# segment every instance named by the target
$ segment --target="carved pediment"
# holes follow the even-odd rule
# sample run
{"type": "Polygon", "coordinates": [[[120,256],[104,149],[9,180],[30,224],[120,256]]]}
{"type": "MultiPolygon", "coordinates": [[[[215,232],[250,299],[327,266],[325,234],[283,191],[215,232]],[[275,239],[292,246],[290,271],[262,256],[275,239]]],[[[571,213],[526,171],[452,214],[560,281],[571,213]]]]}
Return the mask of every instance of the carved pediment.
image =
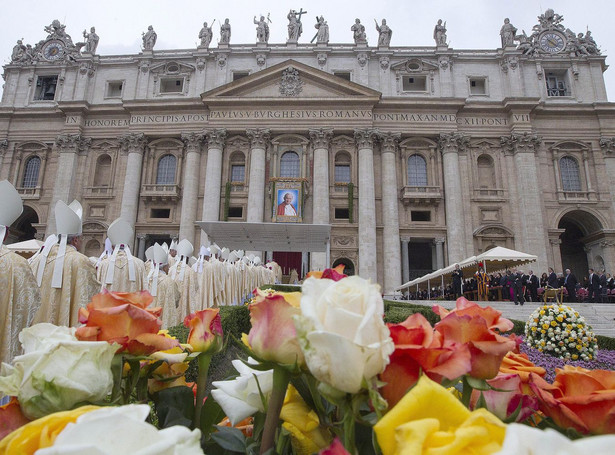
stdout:
{"type": "Polygon", "coordinates": [[[332,75],[328,73],[292,60],[289,60],[237,80],[202,94],[202,100],[207,104],[211,104],[256,100],[263,101],[274,98],[277,102],[286,100],[295,102],[299,100],[311,100],[324,102],[343,99],[371,102],[376,102],[380,99],[381,93],[369,88],[332,75]]]}
{"type": "Polygon", "coordinates": [[[150,67],[150,72],[157,75],[162,76],[184,75],[189,74],[195,71],[195,66],[181,62],[173,61],[155,64],[150,67]]]}
{"type": "Polygon", "coordinates": [[[438,62],[422,58],[410,58],[391,65],[391,68],[393,71],[405,73],[421,73],[439,69],[438,62]]]}

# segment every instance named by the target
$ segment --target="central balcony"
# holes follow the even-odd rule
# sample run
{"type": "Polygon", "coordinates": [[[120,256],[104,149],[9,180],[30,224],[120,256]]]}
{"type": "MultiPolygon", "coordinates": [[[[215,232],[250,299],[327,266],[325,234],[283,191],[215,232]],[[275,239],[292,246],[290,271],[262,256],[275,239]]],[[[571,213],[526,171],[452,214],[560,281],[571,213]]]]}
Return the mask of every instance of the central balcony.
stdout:
{"type": "Polygon", "coordinates": [[[400,196],[405,206],[414,205],[438,205],[442,199],[442,193],[439,186],[406,186],[401,189],[400,196]]]}
{"type": "Polygon", "coordinates": [[[177,202],[181,196],[181,189],[179,185],[173,184],[169,185],[163,184],[143,184],[141,191],[141,198],[149,202],[168,202],[166,201],[177,202]]]}

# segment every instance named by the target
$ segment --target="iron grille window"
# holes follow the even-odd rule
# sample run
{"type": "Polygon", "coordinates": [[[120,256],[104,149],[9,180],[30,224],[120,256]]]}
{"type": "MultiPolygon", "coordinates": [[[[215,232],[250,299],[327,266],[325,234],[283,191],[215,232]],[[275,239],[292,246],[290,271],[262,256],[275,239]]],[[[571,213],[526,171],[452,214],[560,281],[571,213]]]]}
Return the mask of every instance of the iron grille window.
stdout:
{"type": "Polygon", "coordinates": [[[410,186],[423,187],[427,186],[427,168],[425,159],[419,155],[413,155],[408,158],[408,166],[407,170],[408,178],[408,185],[410,186]]]}
{"type": "Polygon", "coordinates": [[[350,166],[348,165],[342,165],[336,164],[335,167],[335,182],[338,183],[350,183],[351,179],[350,172],[350,166]]]}
{"type": "Polygon", "coordinates": [[[170,185],[175,183],[176,163],[176,157],[172,155],[165,155],[159,160],[158,164],[156,184],[170,185]]]}
{"type": "Polygon", "coordinates": [[[560,160],[560,170],[562,182],[562,186],[564,191],[581,191],[581,184],[579,170],[579,166],[577,162],[574,158],[570,157],[562,157],[560,160]]]}
{"type": "Polygon", "coordinates": [[[231,170],[231,181],[234,182],[244,182],[245,180],[245,165],[232,165],[231,170]]]}
{"type": "Polygon", "coordinates": [[[298,154],[294,152],[287,152],[282,155],[280,162],[280,177],[286,177],[295,178],[300,177],[300,160],[298,154]]]}
{"type": "Polygon", "coordinates": [[[34,156],[29,159],[26,164],[23,177],[22,188],[34,188],[37,186],[40,167],[41,161],[38,156],[34,156]]]}

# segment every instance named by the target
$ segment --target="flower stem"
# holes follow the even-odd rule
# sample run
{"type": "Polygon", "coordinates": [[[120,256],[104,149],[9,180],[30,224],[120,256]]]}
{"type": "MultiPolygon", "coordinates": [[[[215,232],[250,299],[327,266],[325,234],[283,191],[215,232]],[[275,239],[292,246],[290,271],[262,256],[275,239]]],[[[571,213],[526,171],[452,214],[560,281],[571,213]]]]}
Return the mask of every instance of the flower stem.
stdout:
{"type": "Polygon", "coordinates": [[[203,406],[203,402],[205,398],[205,393],[207,382],[208,371],[212,355],[205,353],[201,353],[198,357],[198,369],[197,386],[196,401],[194,421],[194,428],[200,428],[201,412],[203,406]]]}
{"type": "Polygon", "coordinates": [[[342,412],[343,444],[347,451],[351,454],[356,454],[355,439],[355,416],[354,409],[351,397],[348,397],[342,408],[342,412]]]}
{"type": "Polygon", "coordinates": [[[275,366],[273,376],[273,387],[271,395],[269,399],[268,404],[261,445],[260,454],[264,453],[271,449],[274,445],[276,431],[278,427],[280,414],[290,378],[289,372],[283,368],[275,366]]]}
{"type": "Polygon", "coordinates": [[[473,390],[468,381],[466,377],[467,376],[463,376],[462,383],[462,400],[461,400],[465,407],[469,409],[471,396],[473,390]]]}

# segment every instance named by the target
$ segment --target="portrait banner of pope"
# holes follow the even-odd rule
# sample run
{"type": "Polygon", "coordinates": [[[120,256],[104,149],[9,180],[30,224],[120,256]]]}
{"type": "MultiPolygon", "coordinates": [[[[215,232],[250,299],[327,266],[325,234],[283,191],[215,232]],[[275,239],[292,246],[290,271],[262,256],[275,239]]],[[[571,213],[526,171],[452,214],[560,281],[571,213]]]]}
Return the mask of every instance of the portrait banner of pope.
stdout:
{"type": "Polygon", "coordinates": [[[289,187],[292,185],[282,184],[276,187],[275,197],[273,211],[273,218],[275,222],[301,222],[301,205],[300,188],[294,187],[296,188],[289,187]]]}

